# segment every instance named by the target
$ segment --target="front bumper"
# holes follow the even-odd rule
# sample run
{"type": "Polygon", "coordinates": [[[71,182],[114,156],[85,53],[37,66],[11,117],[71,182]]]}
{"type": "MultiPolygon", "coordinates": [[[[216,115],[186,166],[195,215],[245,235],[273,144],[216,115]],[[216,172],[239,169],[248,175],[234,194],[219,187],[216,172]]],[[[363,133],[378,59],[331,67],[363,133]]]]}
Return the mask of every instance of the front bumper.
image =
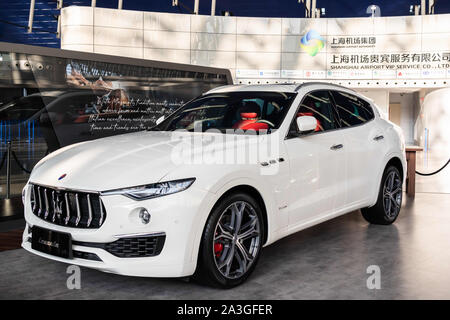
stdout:
{"type": "Polygon", "coordinates": [[[202,219],[203,204],[208,196],[208,192],[192,187],[182,192],[158,198],[141,201],[136,201],[121,195],[101,196],[107,213],[106,220],[99,229],[83,229],[61,226],[50,223],[34,215],[31,210],[29,191],[25,196],[25,219],[27,223],[23,236],[22,247],[28,251],[40,256],[61,262],[93,268],[103,271],[125,275],[156,277],[180,277],[192,275],[195,271],[197,260],[197,248],[196,243],[197,235],[202,219]],[[62,232],[70,233],[73,241],[72,249],[78,252],[91,253],[96,255],[101,261],[89,259],[87,254],[83,258],[75,257],[71,259],[62,258],[37,251],[31,248],[31,234],[28,228],[34,226],[62,232]],[[155,256],[143,257],[119,257],[102,248],[101,244],[110,243],[122,238],[130,238],[142,236],[162,235],[166,237],[161,252],[155,256]],[[149,224],[144,224],[140,221],[139,214],[140,208],[146,208],[152,216],[149,224]]]}

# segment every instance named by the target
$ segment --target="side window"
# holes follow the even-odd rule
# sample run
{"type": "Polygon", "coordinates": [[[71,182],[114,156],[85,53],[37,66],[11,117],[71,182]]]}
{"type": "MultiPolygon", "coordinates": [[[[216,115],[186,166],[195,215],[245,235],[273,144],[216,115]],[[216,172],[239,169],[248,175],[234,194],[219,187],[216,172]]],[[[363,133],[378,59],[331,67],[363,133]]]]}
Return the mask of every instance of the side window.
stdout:
{"type": "MultiPolygon", "coordinates": [[[[333,111],[333,107],[331,101],[328,91],[316,91],[306,94],[301,103],[297,112],[296,117],[305,116],[314,116],[317,120],[317,126],[315,130],[317,132],[331,130],[337,128],[338,126],[334,117],[333,111]]],[[[296,129],[296,123],[294,120],[295,127],[296,129]]]]}
{"type": "Polygon", "coordinates": [[[336,91],[332,91],[332,93],[336,106],[339,115],[342,123],[342,127],[348,127],[362,124],[374,118],[374,113],[372,108],[369,103],[350,94],[342,92],[336,91]]]}
{"type": "Polygon", "coordinates": [[[371,105],[367,102],[363,100],[358,98],[358,100],[362,103],[362,107],[366,116],[366,120],[370,120],[374,119],[374,111],[371,105]]]}

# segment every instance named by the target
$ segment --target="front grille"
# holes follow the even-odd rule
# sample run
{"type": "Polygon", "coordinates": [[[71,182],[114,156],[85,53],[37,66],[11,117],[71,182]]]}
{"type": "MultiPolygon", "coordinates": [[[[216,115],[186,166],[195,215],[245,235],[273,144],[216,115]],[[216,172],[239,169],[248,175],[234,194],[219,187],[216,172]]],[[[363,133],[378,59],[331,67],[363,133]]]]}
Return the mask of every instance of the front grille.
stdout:
{"type": "Polygon", "coordinates": [[[106,212],[103,204],[98,194],[68,190],[60,190],[48,187],[32,184],[31,187],[31,205],[33,214],[46,221],[57,225],[78,228],[99,228],[105,220],[106,216],[106,212]]]}
{"type": "Polygon", "coordinates": [[[99,248],[103,249],[115,256],[122,258],[128,258],[145,257],[156,256],[160,254],[163,248],[165,241],[165,235],[156,235],[152,236],[146,236],[125,238],[121,238],[113,242],[107,243],[93,243],[85,242],[73,241],[73,244],[83,246],[99,248]]]}

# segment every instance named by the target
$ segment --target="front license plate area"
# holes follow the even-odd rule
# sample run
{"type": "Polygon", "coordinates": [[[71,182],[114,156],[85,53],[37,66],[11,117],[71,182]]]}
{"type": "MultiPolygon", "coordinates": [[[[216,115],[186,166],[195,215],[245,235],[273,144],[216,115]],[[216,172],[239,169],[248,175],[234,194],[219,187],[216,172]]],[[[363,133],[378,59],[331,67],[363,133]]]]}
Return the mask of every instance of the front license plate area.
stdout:
{"type": "Polygon", "coordinates": [[[72,250],[72,242],[71,235],[67,233],[55,231],[33,226],[32,231],[32,249],[48,254],[68,259],[73,259],[72,250]]]}

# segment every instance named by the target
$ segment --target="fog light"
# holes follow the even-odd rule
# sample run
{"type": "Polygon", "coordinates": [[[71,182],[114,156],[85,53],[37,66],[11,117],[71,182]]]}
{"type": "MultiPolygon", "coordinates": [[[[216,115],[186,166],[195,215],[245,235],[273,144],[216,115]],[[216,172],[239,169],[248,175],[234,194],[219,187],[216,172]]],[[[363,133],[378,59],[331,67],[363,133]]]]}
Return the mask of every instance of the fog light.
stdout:
{"type": "Polygon", "coordinates": [[[139,214],[139,218],[140,218],[142,223],[144,224],[148,224],[150,221],[151,216],[149,212],[144,208],[140,210],[139,214]]]}

